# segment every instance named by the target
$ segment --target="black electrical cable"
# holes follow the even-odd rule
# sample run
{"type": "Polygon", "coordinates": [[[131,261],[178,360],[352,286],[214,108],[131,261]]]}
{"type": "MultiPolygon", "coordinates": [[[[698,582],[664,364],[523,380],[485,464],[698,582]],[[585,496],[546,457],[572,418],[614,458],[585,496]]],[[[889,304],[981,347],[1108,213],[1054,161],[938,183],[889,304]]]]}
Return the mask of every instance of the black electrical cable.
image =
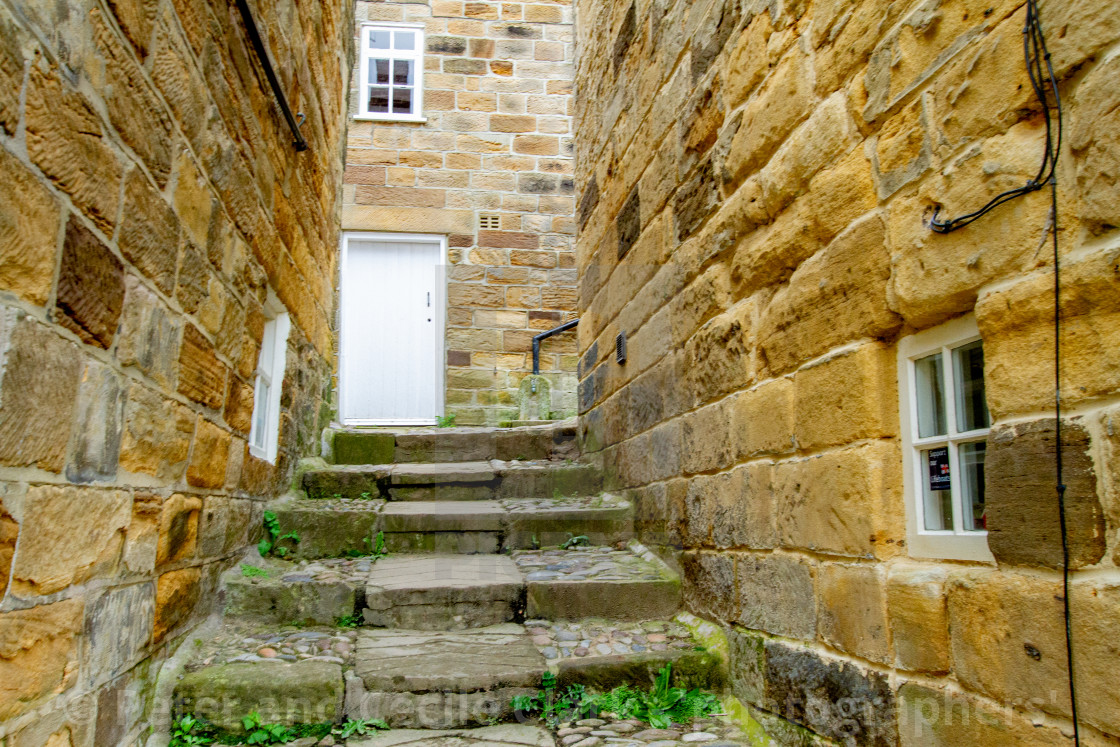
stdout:
{"type": "Polygon", "coordinates": [[[1062,543],[1063,567],[1063,599],[1069,691],[1074,732],[1074,743],[1079,747],[1080,743],[1072,642],[1069,548],[1066,518],[1066,486],[1063,479],[1063,459],[1061,407],[1061,366],[1060,343],[1061,328],[1060,297],[1060,265],[1057,230],[1058,226],[1058,204],[1056,179],[1051,178],[1052,241],[1055,267],[1054,274],[1054,317],[1055,361],[1056,487],[1058,498],[1060,530],[1062,543]]]}
{"type": "Polygon", "coordinates": [[[1036,0],[1027,0],[1027,16],[1023,32],[1024,55],[1031,84],[1042,107],[1046,130],[1045,152],[1037,174],[1022,186],[999,194],[978,210],[946,221],[938,219],[941,207],[937,206],[930,221],[930,229],[938,233],[949,233],[972,223],[1004,203],[1044,188],[1054,175],[1062,138],[1061,103],[1040,22],[1036,0]],[[1058,116],[1057,126],[1052,122],[1051,105],[1044,86],[1044,79],[1048,79],[1054,99],[1053,108],[1058,116]]]}
{"type": "Polygon", "coordinates": [[[949,233],[970,224],[1002,204],[1050,185],[1050,221],[1054,266],[1054,368],[1056,484],[1063,563],[1063,605],[1069,694],[1075,746],[1080,747],[1080,738],[1073,656],[1070,587],[1070,568],[1065,501],[1067,488],[1064,483],[1063,468],[1061,381],[1061,332],[1059,226],[1056,168],[1062,143],[1063,110],[1057,82],[1041,25],[1037,0],[1027,0],[1027,16],[1023,32],[1026,67],[1033,88],[1042,107],[1046,130],[1045,152],[1037,175],[1023,186],[1000,194],[974,212],[944,221],[938,220],[939,205],[934,211],[930,224],[931,230],[940,233],[949,233]],[[1051,108],[1056,115],[1056,123],[1052,120],[1051,108]]]}

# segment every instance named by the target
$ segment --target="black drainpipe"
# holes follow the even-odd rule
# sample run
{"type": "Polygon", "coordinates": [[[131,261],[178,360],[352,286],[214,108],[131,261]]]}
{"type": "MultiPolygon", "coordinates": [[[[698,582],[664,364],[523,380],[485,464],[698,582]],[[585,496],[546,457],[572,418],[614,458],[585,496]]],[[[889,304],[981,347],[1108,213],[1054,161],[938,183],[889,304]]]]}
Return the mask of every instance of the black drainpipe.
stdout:
{"type": "Polygon", "coordinates": [[[249,40],[261,64],[266,77],[290,129],[295,139],[293,144],[297,151],[305,151],[309,147],[301,132],[277,78],[246,0],[234,0],[244,22],[249,40]]]}

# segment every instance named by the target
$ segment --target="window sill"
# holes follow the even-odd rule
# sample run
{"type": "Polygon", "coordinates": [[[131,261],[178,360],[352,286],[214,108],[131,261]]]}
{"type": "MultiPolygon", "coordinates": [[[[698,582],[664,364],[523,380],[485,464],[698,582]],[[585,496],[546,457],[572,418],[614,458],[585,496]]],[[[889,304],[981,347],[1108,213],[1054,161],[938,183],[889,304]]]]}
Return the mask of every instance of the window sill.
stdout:
{"type": "Polygon", "coordinates": [[[250,454],[258,459],[262,460],[274,465],[275,463],[275,455],[269,455],[266,450],[253,444],[249,444],[249,450],[250,454]]]}
{"type": "Polygon", "coordinates": [[[951,560],[981,562],[996,562],[987,544],[988,532],[982,532],[963,534],[927,532],[915,532],[912,528],[908,533],[909,556],[916,558],[938,560],[951,560]]]}
{"type": "Polygon", "coordinates": [[[424,116],[415,117],[396,117],[386,116],[364,115],[354,115],[353,120],[358,121],[390,122],[413,123],[425,123],[429,120],[424,116]]]}

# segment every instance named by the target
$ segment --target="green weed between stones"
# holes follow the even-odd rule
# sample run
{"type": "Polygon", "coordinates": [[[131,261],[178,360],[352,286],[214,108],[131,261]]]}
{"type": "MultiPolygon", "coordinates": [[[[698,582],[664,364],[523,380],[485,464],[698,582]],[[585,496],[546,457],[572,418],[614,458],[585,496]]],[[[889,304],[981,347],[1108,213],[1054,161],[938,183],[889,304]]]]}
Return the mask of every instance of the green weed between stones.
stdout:
{"type": "Polygon", "coordinates": [[[348,720],[339,726],[329,722],[314,724],[299,724],[290,726],[262,723],[259,713],[252,712],[241,719],[244,733],[235,734],[217,729],[205,721],[187,713],[172,723],[169,747],[202,747],[206,745],[235,745],[239,744],[260,745],[279,745],[307,737],[321,738],[331,735],[344,739],[354,736],[365,736],[390,727],[381,719],[348,720]]]}
{"type": "Polygon", "coordinates": [[[293,531],[282,535],[277,515],[271,511],[264,511],[263,521],[266,537],[258,543],[258,551],[262,557],[272,553],[281,558],[285,557],[290,553],[287,548],[277,546],[280,541],[290,539],[297,543],[300,541],[299,535],[293,531]]]}
{"type": "Polygon", "coordinates": [[[384,720],[378,719],[363,719],[361,720],[349,720],[340,727],[334,729],[333,734],[338,737],[345,739],[353,735],[364,736],[371,734],[378,730],[388,730],[389,726],[384,720]]]}
{"type": "Polygon", "coordinates": [[[350,549],[343,552],[343,557],[357,558],[360,557],[368,557],[373,560],[377,560],[388,556],[389,552],[387,550],[383,531],[379,531],[372,543],[369,537],[363,538],[363,543],[366,547],[366,551],[350,549]]]}
{"type": "Polygon", "coordinates": [[[560,691],[553,673],[546,673],[542,681],[542,689],[535,696],[516,696],[510,704],[518,714],[528,716],[537,715],[551,726],[570,720],[596,716],[601,713],[608,713],[622,719],[635,718],[655,728],[667,728],[674,723],[687,723],[694,719],[722,713],[722,707],[715,695],[698,689],[686,690],[670,686],[671,665],[667,664],[658,672],[653,690],[645,691],[622,685],[606,693],[596,694],[587,692],[583,685],[573,684],[560,691]]]}
{"type": "Polygon", "coordinates": [[[171,730],[170,747],[191,747],[195,745],[206,745],[213,744],[216,740],[213,729],[206,723],[188,714],[183,716],[172,723],[171,730]]]}
{"type": "Polygon", "coordinates": [[[345,616],[337,617],[335,621],[337,627],[346,628],[359,628],[363,623],[363,616],[360,612],[354,614],[345,616]]]}
{"type": "Polygon", "coordinates": [[[456,414],[452,413],[447,415],[436,416],[437,426],[439,428],[449,428],[455,426],[456,414]]]}
{"type": "Polygon", "coordinates": [[[242,577],[249,578],[270,578],[271,574],[268,570],[242,563],[240,566],[242,577]]]}
{"type": "Polygon", "coordinates": [[[575,536],[568,532],[569,538],[560,546],[566,550],[584,546],[589,546],[591,543],[590,538],[586,535],[575,536]]]}

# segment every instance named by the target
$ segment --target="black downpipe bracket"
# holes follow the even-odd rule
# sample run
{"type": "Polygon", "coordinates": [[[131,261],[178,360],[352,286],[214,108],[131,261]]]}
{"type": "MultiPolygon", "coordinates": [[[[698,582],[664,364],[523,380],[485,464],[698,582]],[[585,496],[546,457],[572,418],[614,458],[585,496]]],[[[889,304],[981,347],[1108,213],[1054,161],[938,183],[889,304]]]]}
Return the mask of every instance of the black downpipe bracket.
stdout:
{"type": "Polygon", "coordinates": [[[554,335],[564,332],[575,327],[580,320],[577,318],[554,328],[536,335],[532,339],[533,375],[539,375],[539,365],[540,345],[543,340],[554,335]]]}
{"type": "Polygon", "coordinates": [[[309,147],[301,132],[276,75],[249,7],[246,0],[234,0],[246,27],[246,32],[250,42],[261,64],[263,71],[286,121],[294,137],[293,145],[297,151],[306,151],[309,147]]]}

